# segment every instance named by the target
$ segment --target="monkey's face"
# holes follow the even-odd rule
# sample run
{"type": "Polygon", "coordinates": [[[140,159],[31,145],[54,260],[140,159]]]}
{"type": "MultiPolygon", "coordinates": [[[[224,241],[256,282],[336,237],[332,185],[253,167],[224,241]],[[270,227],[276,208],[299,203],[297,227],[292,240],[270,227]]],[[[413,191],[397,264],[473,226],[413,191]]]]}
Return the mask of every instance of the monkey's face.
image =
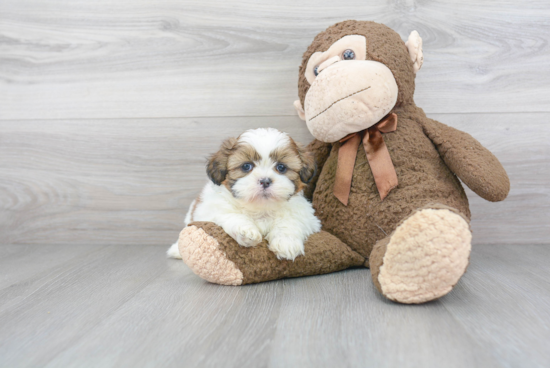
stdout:
{"type": "MultiPolygon", "coordinates": [[[[399,48],[389,50],[399,55],[369,55],[367,36],[349,33],[338,39],[323,51],[312,52],[302,70],[304,78],[300,82],[309,85],[305,95],[303,109],[300,101],[294,102],[299,114],[306,122],[308,127],[314,137],[325,142],[333,143],[350,134],[369,128],[378,122],[395,107],[399,96],[399,84],[392,71],[385,63],[385,59],[390,60],[389,65],[400,59],[406,64],[413,76],[412,83],[414,89],[414,73],[418,70],[411,61],[413,57],[408,47],[397,37],[399,48]]],[[[415,41],[421,43],[419,36],[415,41]]]]}
{"type": "Polygon", "coordinates": [[[315,137],[326,142],[334,142],[350,134],[370,127],[375,124],[391,111],[397,101],[398,87],[390,69],[380,62],[366,59],[366,37],[358,35],[350,35],[342,38],[333,44],[327,51],[314,53],[308,61],[305,74],[308,81],[311,85],[305,99],[304,110],[308,128],[315,137]]]}

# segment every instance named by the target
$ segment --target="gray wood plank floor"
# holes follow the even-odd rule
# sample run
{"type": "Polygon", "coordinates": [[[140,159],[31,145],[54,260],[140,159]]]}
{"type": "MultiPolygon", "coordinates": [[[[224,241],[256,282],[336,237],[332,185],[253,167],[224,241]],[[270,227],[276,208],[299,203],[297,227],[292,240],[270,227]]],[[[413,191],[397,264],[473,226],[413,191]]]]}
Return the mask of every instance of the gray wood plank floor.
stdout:
{"type": "Polygon", "coordinates": [[[450,294],[437,301],[417,306],[399,305],[386,300],[374,291],[368,269],[355,269],[328,275],[285,280],[241,287],[228,287],[209,284],[196,276],[180,261],[164,258],[165,247],[151,246],[18,245],[0,246],[0,367],[358,367],[548,367],[550,363],[550,272],[550,246],[479,245],[474,248],[468,272],[450,294]]]}

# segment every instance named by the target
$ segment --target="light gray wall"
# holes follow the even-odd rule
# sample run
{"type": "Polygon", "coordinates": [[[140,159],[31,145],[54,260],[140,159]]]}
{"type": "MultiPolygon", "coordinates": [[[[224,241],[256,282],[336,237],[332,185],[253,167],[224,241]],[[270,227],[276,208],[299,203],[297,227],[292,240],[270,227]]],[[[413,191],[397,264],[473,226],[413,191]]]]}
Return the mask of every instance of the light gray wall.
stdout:
{"type": "Polygon", "coordinates": [[[415,28],[424,40],[425,64],[417,76],[416,102],[429,116],[470,133],[495,153],[509,173],[513,188],[505,203],[487,203],[469,191],[475,243],[528,244],[548,242],[550,231],[550,22],[549,1],[381,1],[235,1],[131,0],[101,1],[3,0],[0,4],[0,243],[27,244],[168,244],[176,239],[187,207],[205,182],[204,161],[225,136],[236,135],[248,128],[272,126],[288,132],[306,144],[311,138],[304,124],[295,115],[292,105],[297,96],[297,72],[303,51],[318,32],[336,22],[347,19],[375,20],[396,29],[404,39],[415,28]]]}

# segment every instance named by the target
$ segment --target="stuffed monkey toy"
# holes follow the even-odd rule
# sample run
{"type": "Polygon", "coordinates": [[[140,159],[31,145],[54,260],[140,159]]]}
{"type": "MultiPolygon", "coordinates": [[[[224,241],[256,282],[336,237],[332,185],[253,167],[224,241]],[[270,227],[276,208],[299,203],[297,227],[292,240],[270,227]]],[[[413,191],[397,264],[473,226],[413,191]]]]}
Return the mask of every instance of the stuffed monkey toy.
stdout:
{"type": "Polygon", "coordinates": [[[297,257],[295,261],[279,260],[267,248],[265,242],[253,248],[241,247],[219,227],[212,223],[192,223],[180,233],[179,250],[185,263],[199,276],[213,283],[239,285],[283,278],[328,273],[352,267],[369,267],[374,285],[388,299],[402,303],[421,303],[436,299],[450,292],[467,268],[471,247],[470,211],[467,198],[459,179],[481,197],[490,201],[500,201],[506,199],[510,186],[507,174],[495,156],[470,135],[431,119],[414,102],[415,76],[423,64],[422,41],[417,31],[413,31],[405,43],[394,30],[376,22],[351,20],[338,23],[317,35],[304,54],[299,71],[299,99],[293,104],[315,139],[307,146],[315,155],[318,171],[303,192],[311,201],[324,230],[311,236],[305,243],[305,255],[297,257]]]}

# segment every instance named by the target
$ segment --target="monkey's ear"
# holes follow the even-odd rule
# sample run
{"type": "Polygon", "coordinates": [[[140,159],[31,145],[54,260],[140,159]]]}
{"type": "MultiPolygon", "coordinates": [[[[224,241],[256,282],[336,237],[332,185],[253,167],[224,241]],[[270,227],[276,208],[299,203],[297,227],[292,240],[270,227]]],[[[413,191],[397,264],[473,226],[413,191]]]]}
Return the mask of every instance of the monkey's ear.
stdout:
{"type": "Polygon", "coordinates": [[[408,49],[410,57],[413,63],[414,73],[416,74],[421,67],[423,63],[423,59],[422,40],[418,32],[415,30],[410,34],[406,43],[405,44],[408,49]]]}
{"type": "Polygon", "coordinates": [[[209,178],[213,183],[220,186],[225,179],[227,174],[227,169],[228,159],[231,152],[237,143],[237,139],[233,138],[227,138],[222,144],[218,152],[217,152],[210,157],[207,164],[207,174],[209,178]]]}
{"type": "Polygon", "coordinates": [[[293,104],[297,112],[297,113],[301,120],[305,121],[305,113],[301,103],[300,100],[298,100],[294,101],[294,104],[293,104]]]}

